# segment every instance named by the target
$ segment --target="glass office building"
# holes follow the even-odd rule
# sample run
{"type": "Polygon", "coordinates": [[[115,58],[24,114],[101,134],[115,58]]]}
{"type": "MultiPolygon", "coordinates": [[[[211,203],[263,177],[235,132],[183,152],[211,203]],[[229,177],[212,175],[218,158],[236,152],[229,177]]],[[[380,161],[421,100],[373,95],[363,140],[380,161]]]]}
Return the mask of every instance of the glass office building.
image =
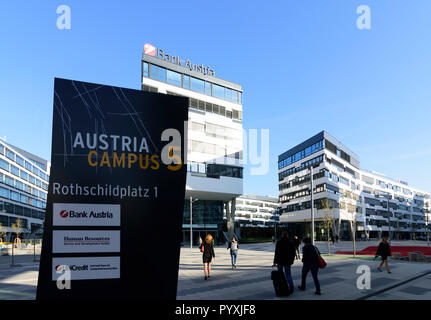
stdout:
{"type": "Polygon", "coordinates": [[[430,213],[430,193],[410,186],[406,182],[392,179],[376,172],[361,169],[358,155],[357,155],[324,130],[316,135],[278,156],[279,192],[279,200],[281,207],[280,222],[288,223],[291,232],[303,235],[310,235],[311,225],[311,180],[310,169],[313,168],[313,202],[315,214],[315,239],[322,239],[327,237],[323,221],[328,216],[334,219],[331,233],[345,239],[352,239],[352,224],[358,238],[377,238],[390,233],[392,239],[425,239],[430,213]]]}
{"type": "Polygon", "coordinates": [[[48,186],[50,165],[46,160],[0,140],[0,221],[3,231],[6,231],[3,241],[11,241],[16,235],[16,231],[13,227],[19,225],[18,220],[22,221],[20,231],[22,234],[21,238],[25,237],[34,239],[42,237],[43,225],[45,214],[48,186]]]}
{"type": "Polygon", "coordinates": [[[203,237],[210,232],[218,243],[226,241],[226,223],[223,219],[223,213],[227,210],[233,217],[236,197],[242,194],[243,186],[242,143],[243,136],[242,127],[242,101],[243,91],[240,85],[197,71],[198,68],[186,68],[184,60],[181,64],[170,62],[174,59],[169,60],[143,53],[142,58],[141,70],[142,90],[147,91],[188,97],[189,118],[187,133],[187,170],[186,193],[183,221],[183,243],[190,243],[190,221],[192,221],[192,236],[194,245],[199,242],[199,237],[203,237]],[[192,213],[190,213],[190,204],[192,200],[192,213]]]}

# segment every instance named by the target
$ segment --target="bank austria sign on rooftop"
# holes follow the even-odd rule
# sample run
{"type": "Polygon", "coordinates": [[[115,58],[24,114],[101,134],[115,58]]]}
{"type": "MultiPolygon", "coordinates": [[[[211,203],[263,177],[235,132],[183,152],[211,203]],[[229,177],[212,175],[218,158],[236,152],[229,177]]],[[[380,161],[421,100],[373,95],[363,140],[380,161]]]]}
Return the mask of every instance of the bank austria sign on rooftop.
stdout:
{"type": "Polygon", "coordinates": [[[201,65],[193,63],[188,59],[182,59],[180,56],[167,53],[161,48],[156,49],[153,45],[147,43],[144,46],[144,53],[151,56],[156,57],[162,60],[167,61],[174,64],[178,66],[184,67],[192,71],[196,71],[204,74],[205,75],[215,76],[215,72],[210,66],[206,66],[202,63],[201,65]]]}
{"type": "Polygon", "coordinates": [[[176,295],[186,172],[184,164],[184,123],[188,118],[187,99],[183,97],[173,96],[103,85],[55,78],[51,168],[51,172],[37,292],[37,299],[175,299],[176,295]],[[160,239],[169,237],[169,245],[160,250],[160,239]]]}

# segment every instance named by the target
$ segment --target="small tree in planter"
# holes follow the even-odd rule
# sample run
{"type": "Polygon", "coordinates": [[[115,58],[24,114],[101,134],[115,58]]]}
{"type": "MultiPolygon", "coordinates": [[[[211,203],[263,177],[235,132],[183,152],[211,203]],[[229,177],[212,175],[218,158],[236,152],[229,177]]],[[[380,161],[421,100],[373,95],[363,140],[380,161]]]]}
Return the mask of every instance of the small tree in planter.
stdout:
{"type": "Polygon", "coordinates": [[[13,223],[11,226],[13,230],[16,235],[16,237],[14,240],[14,245],[16,244],[20,244],[21,242],[20,236],[22,233],[23,223],[21,219],[19,217],[16,221],[16,223],[13,223]]]}
{"type": "Polygon", "coordinates": [[[319,202],[321,202],[321,207],[324,212],[322,216],[322,219],[324,227],[327,232],[327,236],[328,256],[330,253],[330,231],[334,223],[335,218],[334,217],[334,208],[331,207],[327,200],[328,199],[323,199],[319,202]]]}
{"type": "Polygon", "coordinates": [[[0,243],[2,243],[4,239],[7,234],[7,230],[0,222],[0,243]]]}

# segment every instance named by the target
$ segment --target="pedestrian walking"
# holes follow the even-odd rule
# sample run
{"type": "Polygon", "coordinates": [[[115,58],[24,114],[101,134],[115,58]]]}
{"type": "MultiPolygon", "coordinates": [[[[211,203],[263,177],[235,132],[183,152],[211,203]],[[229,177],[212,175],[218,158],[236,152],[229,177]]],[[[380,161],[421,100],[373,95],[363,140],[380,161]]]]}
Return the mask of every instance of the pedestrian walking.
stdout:
{"type": "Polygon", "coordinates": [[[293,242],[295,249],[296,254],[295,255],[296,259],[300,260],[301,259],[300,254],[300,241],[298,237],[298,236],[295,235],[294,238],[293,242]]]}
{"type": "Polygon", "coordinates": [[[390,275],[391,271],[388,264],[388,256],[391,256],[391,249],[386,236],[384,236],[378,247],[375,257],[376,258],[381,255],[381,262],[377,268],[381,273],[382,271],[381,267],[384,263],[386,268],[390,275]]]}
{"type": "Polygon", "coordinates": [[[210,278],[211,266],[212,259],[213,257],[215,261],[215,255],[213,243],[213,238],[211,234],[208,234],[206,237],[204,242],[200,245],[200,249],[203,254],[202,257],[203,259],[205,280],[207,280],[210,278]]]}
{"type": "Polygon", "coordinates": [[[302,273],[302,279],[301,284],[298,288],[303,291],[306,289],[306,278],[309,271],[311,271],[315,287],[315,295],[321,295],[320,284],[318,278],[318,272],[319,268],[318,263],[318,255],[320,255],[319,251],[311,242],[311,238],[304,238],[303,241],[304,245],[302,249],[303,256],[302,259],[303,264],[302,273]]]}
{"type": "Polygon", "coordinates": [[[337,243],[339,243],[339,238],[337,234],[336,233],[335,238],[337,243]]]}
{"type": "Polygon", "coordinates": [[[239,246],[238,242],[235,237],[234,235],[228,245],[227,249],[230,249],[231,261],[232,265],[232,269],[236,269],[237,268],[236,263],[238,254],[238,250],[239,246]]]}
{"type": "Polygon", "coordinates": [[[275,251],[274,257],[273,266],[277,266],[279,272],[284,270],[284,274],[288,284],[289,288],[290,294],[294,292],[294,285],[293,280],[291,274],[291,266],[294,262],[296,253],[295,247],[291,240],[289,239],[289,235],[287,231],[283,231],[281,239],[277,241],[275,251]]]}

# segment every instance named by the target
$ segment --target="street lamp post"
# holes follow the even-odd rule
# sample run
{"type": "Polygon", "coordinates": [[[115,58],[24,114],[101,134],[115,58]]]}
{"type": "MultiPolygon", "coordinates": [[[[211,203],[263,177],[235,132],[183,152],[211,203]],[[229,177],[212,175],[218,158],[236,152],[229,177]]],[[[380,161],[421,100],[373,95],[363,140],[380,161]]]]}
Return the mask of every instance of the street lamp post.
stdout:
{"type": "Polygon", "coordinates": [[[311,227],[312,245],[314,245],[314,210],[313,191],[313,166],[311,166],[310,169],[310,176],[311,194],[311,227]]]}
{"type": "Polygon", "coordinates": [[[193,241],[192,224],[192,206],[193,202],[197,201],[198,200],[197,198],[193,200],[192,196],[190,196],[190,249],[192,252],[193,241]]]}

